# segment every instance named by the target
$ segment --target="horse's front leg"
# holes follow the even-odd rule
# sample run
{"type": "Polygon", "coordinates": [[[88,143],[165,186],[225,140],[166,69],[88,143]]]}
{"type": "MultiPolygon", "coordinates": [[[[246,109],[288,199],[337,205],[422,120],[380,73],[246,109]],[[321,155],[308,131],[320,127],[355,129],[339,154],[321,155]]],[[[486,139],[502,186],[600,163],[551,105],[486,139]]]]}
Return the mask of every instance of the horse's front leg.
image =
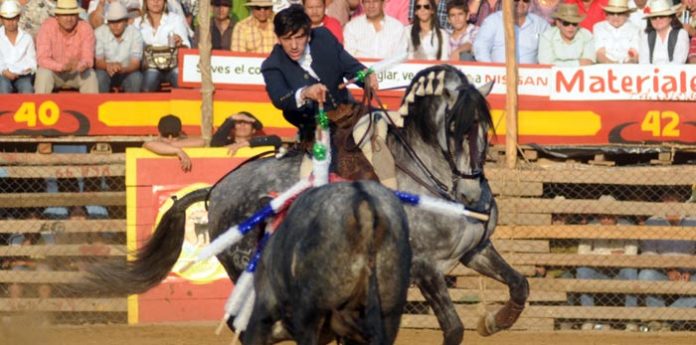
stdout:
{"type": "Polygon", "coordinates": [[[434,268],[431,264],[414,260],[412,268],[412,276],[416,285],[418,286],[425,299],[432,308],[437,318],[439,324],[444,334],[444,345],[456,345],[461,343],[463,338],[464,328],[462,323],[455,309],[448,292],[444,275],[434,268]]]}
{"type": "Polygon", "coordinates": [[[499,281],[507,285],[509,290],[510,298],[502,308],[494,315],[488,314],[480,320],[478,327],[478,332],[483,336],[489,336],[501,330],[508,329],[514,324],[523,310],[529,294],[529,286],[526,278],[507,263],[496,250],[490,240],[487,240],[476,249],[462,258],[461,263],[483,275],[499,281]]]}

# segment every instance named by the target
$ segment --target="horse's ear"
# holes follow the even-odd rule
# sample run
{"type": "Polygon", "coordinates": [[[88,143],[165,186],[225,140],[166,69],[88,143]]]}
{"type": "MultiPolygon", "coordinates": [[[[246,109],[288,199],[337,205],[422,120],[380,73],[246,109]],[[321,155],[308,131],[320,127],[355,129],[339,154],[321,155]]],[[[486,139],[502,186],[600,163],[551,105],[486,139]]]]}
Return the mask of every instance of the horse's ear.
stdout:
{"type": "Polygon", "coordinates": [[[485,97],[487,97],[491,92],[495,83],[494,81],[489,81],[489,82],[477,88],[480,93],[485,97]]]}

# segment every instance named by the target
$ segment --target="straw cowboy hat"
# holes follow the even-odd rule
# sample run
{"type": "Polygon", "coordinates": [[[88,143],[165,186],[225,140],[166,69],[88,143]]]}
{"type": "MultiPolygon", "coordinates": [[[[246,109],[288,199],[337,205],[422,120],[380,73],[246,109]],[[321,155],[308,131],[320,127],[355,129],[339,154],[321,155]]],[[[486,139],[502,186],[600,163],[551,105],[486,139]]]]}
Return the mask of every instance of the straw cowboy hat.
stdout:
{"type": "Polygon", "coordinates": [[[580,23],[585,19],[585,15],[579,14],[577,4],[568,4],[564,3],[559,5],[552,15],[552,18],[560,19],[561,20],[572,23],[580,23]]]}
{"type": "Polygon", "coordinates": [[[244,5],[247,7],[271,7],[273,6],[273,2],[270,0],[251,0],[244,5]]]}
{"type": "Polygon", "coordinates": [[[633,12],[637,10],[637,8],[629,8],[628,5],[628,0],[609,0],[607,4],[607,6],[603,7],[604,12],[615,13],[620,13],[633,12]]]}
{"type": "Polygon", "coordinates": [[[676,13],[680,6],[678,5],[674,6],[672,0],[650,0],[644,10],[645,16],[644,14],[643,18],[647,18],[661,16],[668,16],[676,14],[676,13]]]}
{"type": "Polygon", "coordinates": [[[108,22],[114,22],[123,20],[128,19],[129,15],[127,8],[119,1],[115,2],[109,3],[109,7],[106,13],[105,17],[108,22]]]}
{"type": "Polygon", "coordinates": [[[21,8],[18,2],[17,2],[13,0],[5,0],[0,7],[0,17],[7,19],[9,19],[17,17],[21,12],[21,8]]]}
{"type": "Polygon", "coordinates": [[[80,14],[80,8],[76,0],[57,0],[56,6],[54,10],[54,15],[59,15],[80,14]]]}

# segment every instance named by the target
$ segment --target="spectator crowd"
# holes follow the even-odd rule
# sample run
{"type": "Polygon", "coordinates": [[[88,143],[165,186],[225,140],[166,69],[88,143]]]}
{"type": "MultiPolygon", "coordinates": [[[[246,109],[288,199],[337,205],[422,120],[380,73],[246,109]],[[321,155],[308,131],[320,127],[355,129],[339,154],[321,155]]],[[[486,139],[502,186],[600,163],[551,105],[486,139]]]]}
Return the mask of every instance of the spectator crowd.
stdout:
{"type": "MultiPolygon", "coordinates": [[[[77,89],[82,93],[106,93],[115,90],[126,92],[147,92],[159,90],[164,82],[176,88],[178,81],[177,49],[197,46],[200,28],[196,24],[199,3],[195,0],[90,0],[85,9],[75,0],[0,0],[0,93],[50,93],[60,89],[77,89]]],[[[682,64],[696,61],[696,0],[686,0],[676,6],[669,0],[515,0],[513,4],[518,63],[582,66],[598,63],[682,64]]],[[[383,58],[406,52],[411,59],[442,61],[475,61],[501,63],[506,60],[501,0],[303,0],[302,4],[315,27],[325,27],[354,56],[360,58],[383,58]]],[[[268,54],[276,43],[273,24],[274,14],[299,0],[212,0],[210,31],[213,49],[268,54]]]]}

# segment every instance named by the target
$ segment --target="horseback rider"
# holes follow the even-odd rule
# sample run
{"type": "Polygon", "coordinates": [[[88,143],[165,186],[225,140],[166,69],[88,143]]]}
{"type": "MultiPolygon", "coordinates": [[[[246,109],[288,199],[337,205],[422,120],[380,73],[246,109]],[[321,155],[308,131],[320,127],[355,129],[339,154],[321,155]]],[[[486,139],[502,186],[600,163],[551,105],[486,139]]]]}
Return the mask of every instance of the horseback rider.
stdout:
{"type": "MultiPolygon", "coordinates": [[[[350,179],[378,179],[370,164],[360,150],[357,150],[352,135],[353,124],[358,121],[358,109],[351,95],[343,85],[343,80],[356,77],[360,71],[367,70],[365,66],[350,55],[329,31],[322,27],[311,29],[311,21],[301,6],[293,5],[277,14],[274,19],[274,31],[279,40],[261,67],[268,94],[274,106],[282,110],[284,118],[298,128],[300,141],[306,149],[313,141],[316,127],[315,120],[319,104],[323,104],[331,121],[333,161],[332,165],[342,177],[350,179]]],[[[368,88],[367,92],[374,92],[379,88],[375,74],[368,74],[366,82],[358,81],[359,86],[368,88]]]]}

